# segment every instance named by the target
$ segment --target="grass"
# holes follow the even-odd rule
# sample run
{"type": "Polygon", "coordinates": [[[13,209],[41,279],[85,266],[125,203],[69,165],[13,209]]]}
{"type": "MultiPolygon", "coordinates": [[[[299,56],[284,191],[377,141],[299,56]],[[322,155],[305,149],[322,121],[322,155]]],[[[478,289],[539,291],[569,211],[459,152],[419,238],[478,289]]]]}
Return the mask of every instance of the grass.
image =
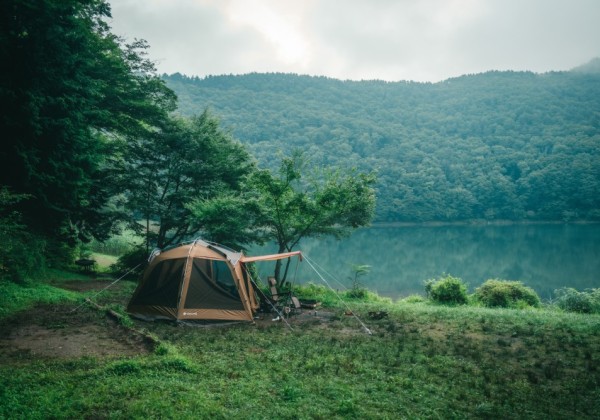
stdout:
{"type": "Polygon", "coordinates": [[[95,260],[99,271],[103,272],[107,272],[112,264],[117,263],[118,257],[111,255],[94,252],[91,254],[91,258],[95,260]]]}
{"type": "MultiPolygon", "coordinates": [[[[319,286],[310,286],[302,292],[308,297],[322,297],[335,313],[332,322],[297,324],[292,332],[279,322],[263,325],[238,324],[223,328],[177,327],[169,323],[143,323],[135,321],[136,328],[145,328],[162,342],[151,355],[110,358],[81,358],[66,360],[35,360],[0,366],[0,418],[156,418],[372,418],[596,418],[600,408],[600,316],[565,313],[557,310],[491,309],[471,306],[447,307],[414,300],[396,303],[370,296],[366,301],[349,301],[349,305],[373,331],[373,335],[364,334],[355,318],[345,315],[335,296],[319,295],[319,286]],[[377,321],[369,320],[366,314],[374,310],[386,310],[389,317],[377,321]]],[[[40,284],[38,294],[29,294],[47,299],[51,296],[70,302],[73,294],[40,284]]],[[[104,298],[122,305],[128,297],[114,294],[104,298]]],[[[14,285],[0,292],[18,295],[14,285]]]]}
{"type": "Polygon", "coordinates": [[[10,282],[0,282],[0,319],[4,318],[14,313],[28,309],[38,303],[47,303],[51,304],[63,302],[73,302],[77,300],[79,294],[51,286],[46,284],[32,283],[17,284],[10,282]]]}
{"type": "Polygon", "coordinates": [[[126,229],[118,235],[115,235],[103,242],[101,242],[94,240],[85,247],[93,253],[101,254],[103,255],[120,256],[128,252],[134,247],[144,241],[143,238],[133,232],[133,231],[126,229]]]}

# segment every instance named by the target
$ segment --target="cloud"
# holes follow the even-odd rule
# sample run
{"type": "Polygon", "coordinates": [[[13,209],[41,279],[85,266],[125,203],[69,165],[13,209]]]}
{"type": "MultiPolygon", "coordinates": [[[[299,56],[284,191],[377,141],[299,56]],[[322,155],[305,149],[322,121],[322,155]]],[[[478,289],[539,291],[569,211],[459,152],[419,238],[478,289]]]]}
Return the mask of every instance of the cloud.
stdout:
{"type": "Polygon", "coordinates": [[[170,1],[150,0],[120,0],[113,4],[113,17],[112,26],[115,33],[130,39],[141,38],[149,41],[151,57],[156,61],[159,71],[169,73],[179,72],[189,74],[222,74],[226,68],[233,70],[239,67],[241,61],[251,62],[257,60],[256,51],[260,51],[263,41],[254,31],[231,24],[220,8],[208,1],[197,1],[175,0],[170,1]]]}
{"type": "Polygon", "coordinates": [[[600,46],[597,41],[600,37],[597,21],[600,16],[600,3],[586,0],[562,1],[529,1],[507,0],[503,2],[491,2],[485,16],[463,27],[454,35],[453,44],[461,46],[457,58],[461,61],[460,68],[471,68],[470,72],[480,72],[488,69],[545,71],[554,70],[567,70],[600,54],[600,46]]]}
{"type": "Polygon", "coordinates": [[[151,46],[150,53],[160,72],[200,75],[258,72],[288,72],[328,76],[343,79],[368,79],[438,81],[450,77],[496,69],[530,70],[538,72],[569,69],[599,55],[600,24],[600,2],[593,0],[348,0],[342,2],[332,0],[114,0],[112,26],[117,34],[146,39],[151,46]]]}
{"type": "Polygon", "coordinates": [[[404,1],[367,2],[355,0],[344,3],[345,7],[341,10],[332,2],[324,2],[314,17],[314,32],[320,41],[318,49],[321,63],[328,62],[327,57],[335,57],[337,71],[346,74],[351,78],[371,78],[375,75],[388,80],[411,79],[425,80],[435,76],[439,71],[439,66],[448,59],[451,48],[447,43],[449,35],[462,23],[476,18],[478,14],[476,3],[470,0],[438,1],[420,2],[404,1]]]}

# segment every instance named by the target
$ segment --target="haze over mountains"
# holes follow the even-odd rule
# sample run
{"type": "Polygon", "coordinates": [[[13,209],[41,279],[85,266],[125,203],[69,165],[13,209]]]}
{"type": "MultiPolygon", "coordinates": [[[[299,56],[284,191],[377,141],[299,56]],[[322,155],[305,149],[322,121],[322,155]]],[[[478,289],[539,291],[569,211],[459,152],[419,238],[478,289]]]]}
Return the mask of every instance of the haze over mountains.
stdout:
{"type": "Polygon", "coordinates": [[[279,162],[278,153],[288,154],[294,149],[304,150],[314,165],[333,167],[355,166],[364,171],[377,171],[379,181],[376,222],[452,221],[477,219],[540,220],[600,220],[600,58],[570,71],[536,74],[529,72],[490,72],[459,77],[436,83],[367,81],[342,81],[328,78],[276,73],[214,76],[201,79],[175,74],[163,77],[179,98],[179,112],[185,115],[196,114],[207,108],[221,119],[222,125],[247,146],[263,167],[273,167],[279,162]]]}

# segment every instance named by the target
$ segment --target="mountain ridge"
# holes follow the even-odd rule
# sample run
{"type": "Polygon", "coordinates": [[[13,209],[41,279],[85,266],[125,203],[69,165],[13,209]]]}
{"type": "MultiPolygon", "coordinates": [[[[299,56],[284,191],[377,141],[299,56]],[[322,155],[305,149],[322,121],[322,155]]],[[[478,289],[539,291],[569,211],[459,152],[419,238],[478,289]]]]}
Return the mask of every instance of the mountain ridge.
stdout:
{"type": "Polygon", "coordinates": [[[465,75],[438,83],[367,81],[343,81],[331,78],[277,73],[260,73],[192,78],[177,74],[163,77],[180,99],[180,113],[188,115],[211,109],[233,135],[248,146],[263,167],[274,167],[278,151],[287,154],[294,148],[305,150],[316,166],[356,166],[365,171],[375,170],[379,173],[377,222],[450,221],[470,219],[549,220],[600,219],[600,154],[600,75],[569,71],[541,73],[506,71],[492,71],[472,75],[465,75]]]}

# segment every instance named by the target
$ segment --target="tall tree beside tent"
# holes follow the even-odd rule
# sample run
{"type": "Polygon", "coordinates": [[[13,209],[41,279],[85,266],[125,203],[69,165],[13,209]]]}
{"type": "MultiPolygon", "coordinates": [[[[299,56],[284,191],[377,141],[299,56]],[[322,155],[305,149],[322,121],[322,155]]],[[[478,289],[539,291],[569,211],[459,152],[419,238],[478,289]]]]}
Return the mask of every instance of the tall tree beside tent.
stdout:
{"type": "MultiPolygon", "coordinates": [[[[349,235],[354,229],[370,224],[374,214],[376,199],[373,187],[376,181],[376,176],[351,170],[345,173],[339,170],[317,172],[308,177],[303,176],[307,163],[303,154],[296,151],[291,157],[284,158],[277,174],[266,171],[257,172],[254,179],[257,187],[262,192],[263,208],[265,216],[265,224],[271,239],[278,244],[278,253],[290,252],[297,246],[302,238],[311,237],[333,236],[339,238],[349,235]]],[[[290,261],[289,259],[282,274],[282,260],[277,260],[274,274],[279,283],[285,281],[290,261]]]]}
{"type": "Polygon", "coordinates": [[[145,235],[147,248],[154,247],[163,248],[195,236],[202,226],[192,215],[186,204],[198,198],[213,199],[222,195],[241,192],[243,178],[254,170],[254,165],[249,154],[242,145],[220,129],[218,120],[206,111],[201,115],[188,119],[173,118],[164,128],[146,137],[124,139],[122,159],[119,163],[119,185],[131,215],[130,226],[145,235]],[[143,225],[138,224],[141,217],[143,225]]]}
{"type": "MultiPolygon", "coordinates": [[[[376,197],[373,187],[376,180],[374,175],[351,170],[345,173],[340,170],[311,172],[308,177],[307,163],[303,153],[296,152],[291,156],[283,159],[278,172],[274,174],[267,170],[257,171],[249,177],[247,189],[243,196],[227,197],[226,204],[232,208],[245,209],[247,215],[219,211],[220,207],[215,200],[196,200],[190,207],[197,219],[206,223],[205,234],[211,238],[229,231],[226,226],[236,226],[239,232],[254,232],[253,240],[259,242],[274,241],[277,245],[277,253],[292,252],[303,237],[313,237],[332,236],[339,238],[349,235],[356,228],[368,225],[371,221],[374,213],[376,197]]],[[[280,284],[286,279],[289,259],[282,273],[282,260],[276,260],[274,276],[280,284]]]]}

